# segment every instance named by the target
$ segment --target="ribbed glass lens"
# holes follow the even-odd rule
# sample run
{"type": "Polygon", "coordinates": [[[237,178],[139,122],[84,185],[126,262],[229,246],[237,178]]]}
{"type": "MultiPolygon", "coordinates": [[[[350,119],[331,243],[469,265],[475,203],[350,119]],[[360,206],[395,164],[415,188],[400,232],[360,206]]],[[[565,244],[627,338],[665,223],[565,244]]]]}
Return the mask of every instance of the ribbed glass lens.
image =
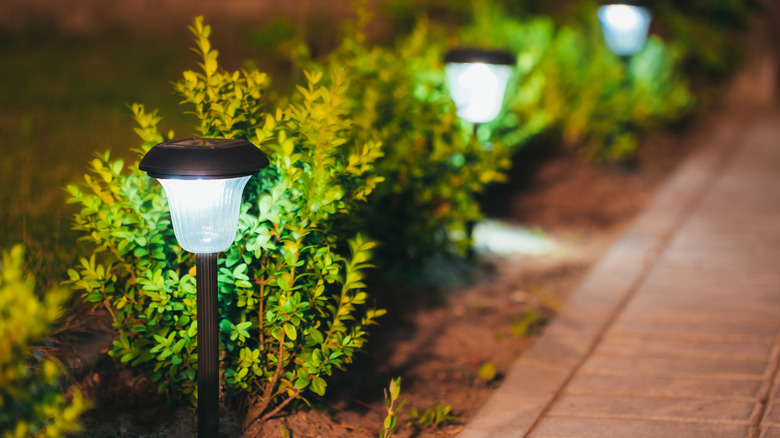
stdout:
{"type": "Polygon", "coordinates": [[[480,63],[448,63],[445,67],[445,72],[447,76],[452,98],[457,108],[457,113],[460,118],[473,123],[486,123],[496,118],[500,112],[507,84],[512,72],[512,66],[480,63]]]}
{"type": "Polygon", "coordinates": [[[168,199],[175,235],[181,247],[190,252],[203,254],[224,251],[233,243],[236,233],[243,190],[251,175],[236,178],[191,180],[175,179],[158,179],[165,190],[168,199]]]}
{"type": "Polygon", "coordinates": [[[647,9],[642,7],[622,4],[614,5],[606,5],[599,8],[598,16],[601,23],[605,42],[612,52],[621,56],[631,56],[644,46],[652,16],[647,9]]]}

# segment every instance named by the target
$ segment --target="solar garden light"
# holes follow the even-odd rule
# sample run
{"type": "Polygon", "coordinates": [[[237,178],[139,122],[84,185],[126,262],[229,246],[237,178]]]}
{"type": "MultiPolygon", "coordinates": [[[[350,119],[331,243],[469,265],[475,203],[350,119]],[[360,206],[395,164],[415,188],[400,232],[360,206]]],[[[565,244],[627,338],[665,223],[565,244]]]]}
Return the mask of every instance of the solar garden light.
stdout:
{"type": "Polygon", "coordinates": [[[198,438],[214,438],[218,436],[219,406],[219,355],[217,293],[217,253],[228,249],[235,239],[243,189],[251,176],[269,164],[265,155],[255,146],[243,140],[192,138],[161,143],[150,149],[141,160],[139,168],[160,182],[167,194],[175,236],[183,249],[196,254],[198,386],[198,438]]]}
{"type": "Polygon", "coordinates": [[[500,112],[508,82],[516,62],[515,56],[508,52],[465,48],[450,50],[444,57],[446,75],[448,80],[451,96],[457,108],[457,115],[462,119],[474,124],[474,130],[475,136],[479,124],[489,122],[495,119],[500,112]]]}
{"type": "Polygon", "coordinates": [[[627,62],[628,58],[644,47],[652,17],[648,9],[642,6],[640,1],[627,1],[613,4],[605,4],[598,9],[598,17],[601,23],[605,42],[610,50],[627,62]]]}

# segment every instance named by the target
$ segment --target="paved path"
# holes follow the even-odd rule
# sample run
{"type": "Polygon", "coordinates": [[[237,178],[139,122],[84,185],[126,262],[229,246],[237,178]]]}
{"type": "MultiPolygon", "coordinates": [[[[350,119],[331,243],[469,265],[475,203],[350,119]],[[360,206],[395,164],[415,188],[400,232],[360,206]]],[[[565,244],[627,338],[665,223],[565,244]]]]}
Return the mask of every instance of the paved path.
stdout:
{"type": "Polygon", "coordinates": [[[705,144],[682,164],[635,223],[598,263],[535,345],[515,363],[503,385],[458,436],[462,438],[500,437],[569,438],[581,437],[662,438],[780,438],[780,385],[776,382],[780,352],[780,112],[768,112],[752,115],[743,113],[740,120],[725,114],[714,121],[705,144]]]}

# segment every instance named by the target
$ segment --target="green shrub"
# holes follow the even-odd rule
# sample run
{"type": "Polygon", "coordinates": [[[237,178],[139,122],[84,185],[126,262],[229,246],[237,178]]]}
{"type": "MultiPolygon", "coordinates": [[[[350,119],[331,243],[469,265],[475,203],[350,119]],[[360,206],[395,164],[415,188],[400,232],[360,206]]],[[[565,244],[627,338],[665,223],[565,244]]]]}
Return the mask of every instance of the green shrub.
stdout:
{"type": "MultiPolygon", "coordinates": [[[[679,53],[681,58],[678,67],[683,69],[688,77],[695,78],[698,86],[704,81],[708,85],[721,84],[729,78],[745,57],[745,42],[742,38],[750,25],[751,15],[758,9],[766,10],[766,3],[753,0],[656,0],[651,2],[645,2],[653,16],[652,32],[656,32],[679,53]]],[[[580,20],[584,17],[583,10],[592,11],[594,3],[592,0],[577,0],[565,2],[551,2],[547,0],[492,0],[500,5],[515,17],[525,17],[542,14],[562,22],[571,21],[576,14],[580,20]]],[[[591,12],[590,19],[595,20],[591,12]]],[[[697,89],[697,94],[704,90],[697,89]]],[[[458,5],[451,8],[459,9],[458,5]]]]}
{"type": "MultiPolygon", "coordinates": [[[[634,156],[640,135],[682,118],[692,110],[695,99],[691,92],[688,77],[696,78],[698,92],[705,91],[699,84],[726,79],[744,54],[738,35],[747,26],[752,2],[740,0],[708,1],[704,0],[660,1],[650,6],[654,16],[654,26],[669,42],[651,34],[645,48],[625,64],[605,47],[596,12],[597,3],[590,1],[571,2],[563,6],[533,0],[520,2],[499,0],[444,4],[435,1],[411,2],[402,0],[389,3],[398,22],[409,23],[410,17],[430,6],[451,30],[447,39],[428,37],[426,50],[433,53],[443,51],[445,46],[463,45],[490,48],[506,48],[517,54],[516,76],[510,84],[502,117],[482,127],[481,139],[500,139],[506,149],[520,147],[535,135],[546,132],[559,133],[563,143],[590,161],[628,161],[634,156]],[[557,22],[549,15],[535,15],[543,12],[556,13],[557,22]],[[453,29],[452,20],[462,23],[453,29]]],[[[419,62],[409,57],[412,65],[419,62]]],[[[396,53],[404,48],[393,47],[396,53]]]]}
{"type": "Polygon", "coordinates": [[[32,436],[39,437],[62,437],[68,432],[79,430],[78,417],[87,407],[78,389],[74,390],[73,398],[69,400],[61,393],[62,389],[59,380],[63,370],[59,363],[47,358],[41,359],[41,351],[34,348],[34,343],[42,341],[50,331],[52,324],[61,314],[63,301],[67,298],[67,291],[61,289],[49,290],[41,300],[34,290],[34,282],[23,273],[23,248],[18,244],[9,252],[3,252],[0,267],[0,435],[4,437],[24,438],[32,436]]]}
{"type": "Polygon", "coordinates": [[[471,135],[472,126],[458,119],[445,82],[442,59],[444,35],[433,31],[422,20],[412,34],[389,47],[368,45],[359,24],[345,37],[341,46],[322,63],[326,66],[344,69],[349,110],[355,120],[350,134],[357,142],[378,141],[384,145],[384,154],[376,163],[376,171],[385,181],[369,196],[368,203],[355,210],[353,227],[363,230],[381,243],[379,257],[385,268],[401,266],[405,268],[417,265],[432,255],[451,254],[463,255],[470,246],[469,224],[482,217],[476,197],[490,183],[504,180],[504,172],[510,165],[508,152],[501,142],[482,137],[482,143],[471,135]]]}
{"type": "Polygon", "coordinates": [[[562,28],[553,43],[551,56],[541,67],[546,70],[548,90],[542,97],[541,106],[551,112],[562,132],[565,144],[578,149],[582,156],[589,161],[618,161],[631,158],[637,146],[639,133],[681,117],[692,103],[686,84],[673,74],[674,55],[668,51],[659,39],[650,37],[645,48],[624,65],[598,42],[589,41],[570,28],[562,28]]]}
{"type": "Polygon", "coordinates": [[[670,40],[678,47],[682,54],[687,73],[707,82],[722,83],[732,75],[745,56],[745,42],[741,37],[749,26],[751,6],[757,3],[749,0],[660,0],[653,3],[653,11],[662,27],[668,31],[670,40]]]}
{"type": "Polygon", "coordinates": [[[592,161],[612,161],[629,159],[634,154],[640,133],[679,118],[691,109],[692,99],[686,82],[679,72],[680,54],[653,35],[649,37],[646,47],[625,64],[607,49],[603,41],[594,6],[584,2],[579,23],[555,27],[549,18],[541,17],[523,20],[513,17],[501,8],[489,2],[476,2],[473,23],[462,33],[463,44],[480,45],[490,44],[508,48],[518,56],[518,83],[509,92],[506,117],[492,124],[506,143],[513,146],[521,144],[532,135],[550,129],[560,130],[565,144],[577,150],[583,158],[592,161]]]}
{"type": "MultiPolygon", "coordinates": [[[[223,381],[231,392],[255,397],[254,414],[262,421],[309,390],[323,395],[327,376],[346,365],[366,341],[366,329],[383,310],[361,310],[368,298],[361,280],[374,245],[360,236],[335,233],[334,225],[365,199],[382,179],[373,170],[373,162],[381,153],[379,143],[353,141],[350,136],[351,122],[343,77],[339,70],[307,74],[307,84],[299,88],[288,105],[269,110],[263,98],[270,78],[253,67],[231,73],[220,69],[209,39],[210,29],[199,16],[192,28],[201,60],[200,71],[186,71],[174,87],[198,119],[197,132],[202,137],[242,138],[261,146],[272,163],[246,186],[235,244],[219,258],[219,302],[223,381]]],[[[85,233],[83,240],[95,243],[95,253],[79,267],[69,271],[70,283],[90,301],[110,310],[118,335],[109,354],[149,376],[168,397],[195,401],[196,343],[194,257],[177,246],[169,218],[166,199],[159,185],[133,165],[126,167],[121,160],[112,161],[108,152],[95,158],[84,184],[68,186],[72,201],[83,208],[75,217],[75,227],[85,233]]],[[[158,128],[160,116],[133,104],[138,133],[144,141],[139,156],[164,138],[158,128]]]]}
{"type": "Polygon", "coordinates": [[[588,9],[593,15],[590,25],[558,27],[547,17],[519,20],[491,2],[472,2],[474,20],[454,37],[422,18],[411,33],[389,46],[371,45],[361,30],[369,21],[365,8],[359,6],[357,22],[348,31],[341,46],[323,60],[313,61],[305,58],[307,50],[297,50],[296,62],[316,71],[343,68],[350,113],[355,121],[350,136],[359,142],[372,141],[383,143],[384,155],[376,161],[377,172],[385,181],[370,194],[368,203],[353,210],[352,221],[343,223],[344,229],[360,229],[381,243],[377,258],[384,268],[401,267],[408,273],[410,267],[419,266],[433,255],[465,253],[470,246],[469,225],[481,217],[476,196],[490,184],[503,181],[511,152],[542,132],[559,131],[566,144],[591,161],[629,159],[635,150],[639,133],[680,117],[690,106],[691,98],[686,84],[676,72],[677,55],[656,38],[651,38],[646,49],[625,66],[604,45],[593,8],[588,9]],[[507,48],[517,55],[516,74],[508,89],[503,116],[478,128],[479,142],[471,134],[471,125],[458,119],[445,82],[442,59],[445,50],[456,45],[507,48]]]}

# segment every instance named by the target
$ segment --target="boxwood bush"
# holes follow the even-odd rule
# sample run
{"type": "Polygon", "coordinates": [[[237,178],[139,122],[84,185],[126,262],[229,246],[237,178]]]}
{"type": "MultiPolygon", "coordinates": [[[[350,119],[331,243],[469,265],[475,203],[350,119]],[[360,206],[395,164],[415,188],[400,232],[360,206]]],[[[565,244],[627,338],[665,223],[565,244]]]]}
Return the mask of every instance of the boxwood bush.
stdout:
{"type": "Polygon", "coordinates": [[[346,97],[354,122],[350,135],[356,142],[375,141],[383,143],[383,154],[375,163],[376,171],[384,180],[369,197],[367,203],[359,206],[354,212],[351,227],[362,230],[381,243],[378,251],[384,269],[401,268],[408,273],[434,255],[465,255],[471,244],[469,225],[482,217],[476,197],[488,184],[505,180],[504,171],[510,166],[509,151],[500,140],[482,136],[478,140],[472,133],[472,125],[458,119],[446,85],[442,62],[445,36],[442,32],[431,29],[426,21],[421,21],[413,32],[390,46],[369,45],[359,25],[348,32],[341,46],[320,63],[320,69],[333,68],[344,69],[347,84],[346,97]]]}
{"type": "MultiPolygon", "coordinates": [[[[383,311],[370,308],[362,280],[374,243],[356,234],[335,233],[335,223],[365,200],[382,178],[375,173],[373,163],[381,154],[380,144],[371,141],[357,142],[349,135],[352,125],[342,72],[335,70],[307,74],[307,80],[284,107],[269,108],[264,100],[270,77],[254,68],[231,72],[219,69],[218,52],[210,47],[210,29],[199,16],[192,27],[200,60],[198,71],[187,70],[174,86],[198,121],[196,132],[201,137],[243,138],[263,148],[272,164],[250,181],[244,193],[235,245],[219,256],[219,303],[223,382],[229,392],[251,397],[254,419],[265,420],[292,401],[303,398],[307,390],[323,395],[332,370],[344,368],[367,340],[366,330],[383,311]]],[[[134,163],[129,166],[105,152],[94,159],[83,184],[68,186],[72,202],[82,207],[75,217],[75,226],[94,247],[94,254],[69,271],[71,285],[90,301],[110,311],[118,336],[109,354],[144,373],[170,398],[196,402],[196,335],[194,255],[183,252],[175,240],[163,190],[134,163]]],[[[138,157],[164,138],[159,129],[161,117],[139,105],[132,106],[142,143],[138,157]]]]}
{"type": "Polygon", "coordinates": [[[506,105],[506,116],[491,125],[506,143],[516,147],[537,133],[552,130],[559,132],[564,143],[577,151],[583,159],[590,161],[624,161],[634,157],[640,134],[680,119],[692,109],[693,99],[686,79],[680,70],[681,53],[655,36],[650,36],[644,49],[625,62],[609,51],[604,43],[596,15],[595,5],[588,3],[582,5],[576,20],[564,25],[557,25],[548,17],[516,18],[499,6],[490,2],[475,2],[473,20],[460,34],[461,44],[506,47],[518,56],[518,79],[509,93],[506,105]]]}
{"type": "Polygon", "coordinates": [[[22,245],[17,245],[7,252],[3,252],[0,261],[0,435],[7,438],[48,437],[64,437],[66,433],[79,430],[78,416],[89,406],[82,399],[81,392],[75,388],[72,397],[65,397],[60,380],[64,371],[60,363],[44,354],[41,347],[63,310],[63,304],[68,295],[65,289],[48,290],[41,297],[31,276],[27,275],[23,268],[24,251],[22,245]]]}

